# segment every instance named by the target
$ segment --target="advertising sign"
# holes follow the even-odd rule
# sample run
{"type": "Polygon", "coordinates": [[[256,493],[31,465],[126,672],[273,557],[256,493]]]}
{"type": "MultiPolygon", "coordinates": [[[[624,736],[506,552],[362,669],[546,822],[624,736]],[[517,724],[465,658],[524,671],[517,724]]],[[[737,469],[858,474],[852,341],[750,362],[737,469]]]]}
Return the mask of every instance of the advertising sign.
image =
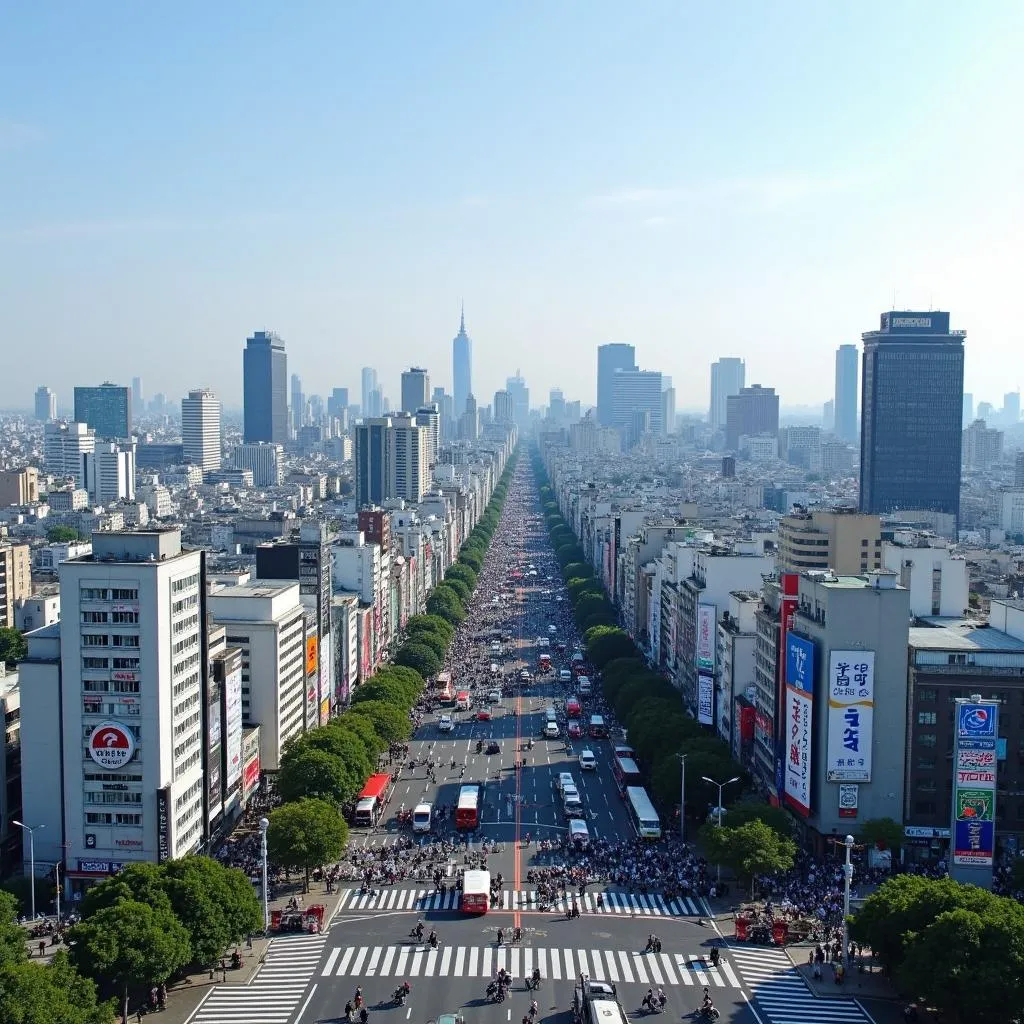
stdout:
{"type": "Polygon", "coordinates": [[[957,720],[957,738],[976,739],[995,739],[997,715],[995,705],[988,705],[966,702],[958,705],[957,720]]]}
{"type": "Polygon", "coordinates": [[[316,635],[306,638],[306,675],[308,676],[317,672],[318,664],[317,656],[318,654],[318,644],[316,635]]]}
{"type": "Polygon", "coordinates": [[[814,646],[812,642],[796,635],[788,632],[786,638],[785,659],[786,683],[808,692],[812,692],[811,678],[814,670],[814,646]]]}
{"type": "Polygon", "coordinates": [[[242,738],[243,718],[242,695],[242,673],[240,667],[226,675],[224,684],[225,698],[225,733],[224,737],[225,761],[225,789],[230,792],[235,788],[241,778],[242,768],[242,738]]]}
{"type": "Polygon", "coordinates": [[[699,604],[697,611],[696,659],[698,671],[714,672],[716,651],[715,606],[711,604],[699,604]]]}
{"type": "Polygon", "coordinates": [[[321,704],[321,719],[320,724],[326,724],[330,713],[330,702],[333,690],[332,679],[334,668],[332,657],[332,640],[331,633],[326,633],[320,640],[319,660],[320,664],[320,685],[319,692],[321,704]],[[327,711],[323,710],[326,705],[327,711]]]}
{"type": "Polygon", "coordinates": [[[249,794],[259,788],[260,774],[260,759],[258,754],[245,765],[244,770],[242,784],[242,795],[243,801],[247,799],[249,794]]]}
{"type": "Polygon", "coordinates": [[[208,706],[208,749],[212,750],[220,745],[222,737],[222,710],[219,698],[208,706]]]}
{"type": "Polygon", "coordinates": [[[130,761],[136,750],[136,741],[131,729],[114,721],[100,723],[91,733],[88,740],[88,751],[94,762],[105,770],[118,770],[130,761]]]}
{"type": "Polygon", "coordinates": [[[859,786],[856,784],[842,784],[838,786],[839,796],[838,805],[839,813],[839,817],[845,817],[854,818],[857,816],[859,797],[859,786]]]}
{"type": "Polygon", "coordinates": [[[828,781],[869,782],[871,778],[871,750],[873,730],[875,651],[832,650],[829,657],[828,694],[828,736],[826,774],[828,781]]]}
{"type": "Polygon", "coordinates": [[[954,849],[954,861],[955,865],[985,867],[992,865],[994,845],[994,821],[961,820],[955,821],[954,849]]]}
{"type": "Polygon", "coordinates": [[[170,797],[170,787],[165,787],[157,790],[157,814],[156,818],[157,832],[157,858],[159,863],[169,860],[171,856],[170,841],[169,811],[170,797]]]}
{"type": "Polygon", "coordinates": [[[697,718],[699,723],[705,725],[712,725],[714,720],[713,715],[713,696],[714,692],[713,677],[701,673],[698,677],[698,713],[697,718]]]}
{"type": "Polygon", "coordinates": [[[956,867],[991,870],[994,858],[994,831],[998,760],[998,704],[957,699],[955,706],[956,735],[953,762],[952,825],[952,856],[951,875],[957,881],[972,881],[982,885],[975,872],[967,871],[958,877],[956,867]]]}
{"type": "Polygon", "coordinates": [[[811,765],[812,699],[808,694],[788,685],[786,709],[788,757],[786,761],[784,789],[786,802],[802,815],[807,816],[811,813],[811,765]]]}

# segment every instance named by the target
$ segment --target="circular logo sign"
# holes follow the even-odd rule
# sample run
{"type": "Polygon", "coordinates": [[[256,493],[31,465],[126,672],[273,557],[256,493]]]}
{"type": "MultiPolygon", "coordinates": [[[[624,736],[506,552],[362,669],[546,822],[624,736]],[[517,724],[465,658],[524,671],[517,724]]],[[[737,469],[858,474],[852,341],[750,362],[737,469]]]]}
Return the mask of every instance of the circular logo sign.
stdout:
{"type": "Polygon", "coordinates": [[[130,729],[116,722],[108,721],[97,726],[90,735],[88,742],[89,753],[94,761],[101,767],[107,770],[114,770],[123,766],[131,760],[136,748],[135,738],[130,729]]]}

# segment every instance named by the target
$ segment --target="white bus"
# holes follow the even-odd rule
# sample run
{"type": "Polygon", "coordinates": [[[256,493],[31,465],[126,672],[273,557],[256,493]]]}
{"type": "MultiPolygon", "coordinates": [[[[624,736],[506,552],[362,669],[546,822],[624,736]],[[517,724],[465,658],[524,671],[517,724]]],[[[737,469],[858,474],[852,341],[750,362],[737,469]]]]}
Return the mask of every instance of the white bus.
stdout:
{"type": "Polygon", "coordinates": [[[463,913],[482,914],[487,913],[490,903],[490,872],[483,870],[465,870],[462,881],[462,895],[460,903],[460,907],[463,913]]]}
{"type": "Polygon", "coordinates": [[[626,792],[626,803],[634,829],[641,838],[661,839],[662,831],[659,817],[645,790],[641,787],[627,787],[626,792]]]}

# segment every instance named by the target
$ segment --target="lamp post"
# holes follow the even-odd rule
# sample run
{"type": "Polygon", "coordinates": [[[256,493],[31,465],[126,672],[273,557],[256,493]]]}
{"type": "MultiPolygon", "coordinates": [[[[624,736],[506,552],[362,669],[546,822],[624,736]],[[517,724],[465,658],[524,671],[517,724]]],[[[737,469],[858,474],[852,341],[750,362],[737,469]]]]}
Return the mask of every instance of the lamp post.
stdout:
{"type": "Polygon", "coordinates": [[[843,866],[844,886],[843,940],[843,964],[846,970],[849,966],[849,923],[851,891],[851,885],[854,871],[851,858],[855,838],[851,835],[847,835],[844,840],[845,852],[845,861],[843,866]]]}
{"type": "Polygon", "coordinates": [[[36,919],[35,886],[34,835],[35,830],[45,828],[45,824],[41,824],[34,826],[29,826],[17,820],[11,822],[25,831],[29,834],[30,855],[31,895],[30,901],[31,909],[31,918],[34,923],[36,919]]]}
{"type": "MultiPolygon", "coordinates": [[[[718,788],[718,797],[716,807],[716,828],[721,828],[722,823],[723,799],[723,791],[726,786],[740,781],[739,777],[735,777],[722,783],[719,783],[709,777],[703,776],[702,780],[718,788]]],[[[717,868],[717,884],[720,884],[721,878],[721,865],[719,861],[717,868]]]]}
{"type": "Polygon", "coordinates": [[[681,765],[680,788],[680,838],[681,842],[685,842],[685,763],[687,755],[683,754],[677,754],[681,765]]]}
{"type": "Polygon", "coordinates": [[[263,816],[259,821],[259,826],[261,838],[262,882],[262,894],[264,917],[264,928],[265,934],[270,932],[270,924],[268,878],[268,863],[267,834],[269,826],[269,820],[263,816]]]}

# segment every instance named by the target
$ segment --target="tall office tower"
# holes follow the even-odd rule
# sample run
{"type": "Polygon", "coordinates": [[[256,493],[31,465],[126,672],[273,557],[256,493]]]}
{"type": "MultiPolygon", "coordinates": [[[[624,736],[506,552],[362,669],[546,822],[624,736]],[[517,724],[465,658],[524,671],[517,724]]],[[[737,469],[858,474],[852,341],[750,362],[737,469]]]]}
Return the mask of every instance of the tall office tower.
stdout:
{"type": "Polygon", "coordinates": [[[529,419],[529,390],[524,380],[517,369],[516,376],[507,378],[506,389],[512,398],[514,419],[520,430],[524,430],[528,425],[529,419]]]}
{"type": "Polygon", "coordinates": [[[379,395],[377,371],[369,367],[364,367],[361,372],[361,411],[363,418],[379,417],[380,413],[379,402],[379,395]]]}
{"type": "Polygon", "coordinates": [[[244,377],[244,423],[243,438],[246,443],[268,442],[282,444],[289,440],[287,377],[287,360],[284,343],[280,337],[271,332],[259,331],[247,340],[243,361],[244,377]]]}
{"type": "Polygon", "coordinates": [[[459,332],[452,341],[454,418],[459,419],[466,410],[466,401],[472,390],[472,341],[466,332],[463,307],[460,316],[459,332]]]}
{"type": "MultiPolygon", "coordinates": [[[[480,418],[475,397],[470,393],[466,399],[466,408],[459,420],[459,437],[464,440],[477,440],[480,435],[480,418]]],[[[515,409],[513,403],[513,421],[515,416],[515,409]]]]}
{"type": "Polygon", "coordinates": [[[327,400],[327,412],[329,416],[341,419],[345,419],[345,414],[349,407],[349,393],[348,388],[334,388],[327,400]]]}
{"type": "Polygon", "coordinates": [[[0,540],[0,628],[13,628],[15,624],[15,607],[17,601],[32,597],[30,546],[26,544],[10,544],[0,540]]]}
{"type": "Polygon", "coordinates": [[[93,429],[98,438],[126,438],[130,436],[132,424],[131,390],[108,382],[98,387],[74,387],[74,417],[76,422],[83,423],[93,429]]]}
{"type": "Polygon", "coordinates": [[[221,404],[212,390],[198,389],[190,392],[182,401],[182,440],[183,456],[186,462],[200,466],[205,471],[221,469],[222,457],[221,404]]]}
{"type": "Polygon", "coordinates": [[[97,440],[94,451],[84,456],[84,486],[93,502],[101,506],[117,502],[134,500],[136,487],[136,442],[132,440],[97,440]]]}
{"type": "Polygon", "coordinates": [[[235,448],[233,454],[233,462],[235,470],[250,470],[253,474],[253,485],[259,487],[272,487],[281,485],[283,474],[283,453],[281,445],[267,442],[255,442],[241,444],[235,448]]]}
{"type": "Polygon", "coordinates": [[[368,505],[378,505],[386,501],[391,469],[390,464],[392,452],[390,439],[391,419],[386,417],[365,418],[356,425],[354,432],[354,457],[356,472],[356,504],[358,508],[368,505]]]}
{"type": "Polygon", "coordinates": [[[856,344],[843,344],[836,350],[835,371],[834,416],[834,432],[840,440],[851,444],[856,443],[859,438],[857,416],[858,353],[856,344]]]}
{"type": "Polygon", "coordinates": [[[978,405],[976,419],[984,420],[986,423],[992,421],[995,415],[995,410],[992,404],[988,402],[980,402],[978,405]]]}
{"type": "Polygon", "coordinates": [[[136,413],[141,413],[144,407],[142,378],[137,376],[132,378],[131,384],[132,406],[136,413]]]}
{"type": "Polygon", "coordinates": [[[835,400],[831,399],[823,403],[822,412],[822,428],[827,431],[834,431],[836,425],[835,406],[835,400]]]}
{"type": "Polygon", "coordinates": [[[76,488],[83,488],[85,477],[85,456],[95,451],[96,434],[85,423],[59,421],[47,423],[44,429],[44,468],[48,474],[61,479],[68,477],[74,478],[76,488]]]}
{"type": "Polygon", "coordinates": [[[671,434],[675,432],[676,419],[676,390],[670,385],[663,388],[662,397],[663,408],[662,409],[662,432],[665,434],[671,434]]]}
{"type": "Polygon", "coordinates": [[[1024,450],[1019,450],[1016,455],[1015,462],[1014,489],[1024,489],[1024,450]]]}
{"type": "Polygon", "coordinates": [[[612,378],[612,426],[630,432],[635,439],[641,431],[648,430],[655,434],[662,434],[664,406],[662,374],[656,371],[632,370],[617,370],[612,378]],[[634,414],[639,411],[649,413],[649,420],[639,421],[634,414]]]}
{"type": "Polygon", "coordinates": [[[391,447],[390,472],[387,490],[387,498],[401,498],[412,503],[419,503],[430,487],[429,451],[429,434],[426,427],[418,425],[412,416],[400,415],[393,418],[388,438],[391,447]]]}
{"type": "Polygon", "coordinates": [[[880,330],[863,333],[861,423],[860,510],[879,514],[902,509],[926,509],[952,515],[958,527],[961,477],[964,349],[965,330],[950,331],[948,312],[891,311],[881,314],[880,330]]]}
{"type": "Polygon", "coordinates": [[[1005,393],[1003,403],[1003,416],[1002,420],[1003,424],[1009,426],[1016,425],[1020,420],[1020,391],[1005,393]]]}
{"type": "Polygon", "coordinates": [[[512,397],[508,391],[502,390],[494,393],[493,408],[493,418],[496,423],[505,424],[512,424],[514,421],[514,410],[512,397]]]}
{"type": "Polygon", "coordinates": [[[735,357],[724,357],[711,364],[711,397],[709,415],[709,424],[712,430],[722,430],[726,427],[727,407],[727,400],[730,395],[738,395],[745,385],[745,364],[743,360],[735,357]]]}
{"type": "Polygon", "coordinates": [[[765,388],[759,385],[741,388],[738,394],[728,396],[726,400],[726,447],[733,450],[738,449],[740,437],[766,434],[777,437],[779,417],[779,399],[773,388],[765,388]]]}
{"type": "Polygon", "coordinates": [[[603,426],[611,426],[614,422],[613,399],[613,381],[615,373],[620,370],[633,372],[637,369],[635,359],[635,349],[633,345],[622,343],[610,343],[599,346],[597,350],[597,416],[599,424],[603,426]]]}
{"type": "Polygon", "coordinates": [[[457,433],[457,420],[454,409],[454,401],[453,396],[446,393],[442,387],[434,387],[432,395],[432,401],[439,409],[441,424],[441,439],[455,437],[457,433]]]}
{"type": "Polygon", "coordinates": [[[428,466],[432,467],[436,464],[441,442],[441,429],[440,414],[438,408],[435,404],[429,404],[416,410],[415,417],[416,424],[424,428],[427,432],[427,456],[428,466]]]}
{"type": "Polygon", "coordinates": [[[413,367],[401,374],[401,411],[412,414],[430,403],[430,395],[429,376],[426,369],[413,367]]]}
{"type": "Polygon", "coordinates": [[[291,421],[292,429],[296,434],[304,423],[305,403],[300,376],[292,373],[290,383],[291,421]]]}
{"type": "Polygon", "coordinates": [[[1004,436],[1002,431],[994,428],[988,428],[984,420],[976,420],[962,432],[962,469],[970,471],[987,471],[996,463],[1001,460],[1004,436]]]}
{"type": "MultiPolygon", "coordinates": [[[[61,621],[42,633],[21,692],[22,778],[25,807],[32,807],[33,822],[47,827],[35,837],[35,857],[84,867],[98,875],[113,874],[123,862],[160,862],[197,852],[210,833],[204,808],[209,763],[205,707],[209,680],[204,648],[205,614],[205,560],[202,551],[183,551],[179,530],[93,533],[92,555],[62,562],[58,568],[62,610],[61,621]]],[[[71,879],[69,884],[81,892],[82,881],[71,879]]]]}
{"type": "Polygon", "coordinates": [[[962,424],[965,428],[974,418],[974,405],[973,394],[969,393],[964,393],[963,398],[963,405],[962,424]]]}
{"type": "Polygon", "coordinates": [[[34,409],[35,419],[44,422],[48,422],[56,418],[56,395],[51,389],[45,386],[40,386],[36,391],[34,397],[34,409]]]}
{"type": "Polygon", "coordinates": [[[552,388],[549,393],[549,408],[548,413],[551,418],[557,421],[564,419],[565,413],[565,399],[562,390],[557,388],[552,388]]]}

